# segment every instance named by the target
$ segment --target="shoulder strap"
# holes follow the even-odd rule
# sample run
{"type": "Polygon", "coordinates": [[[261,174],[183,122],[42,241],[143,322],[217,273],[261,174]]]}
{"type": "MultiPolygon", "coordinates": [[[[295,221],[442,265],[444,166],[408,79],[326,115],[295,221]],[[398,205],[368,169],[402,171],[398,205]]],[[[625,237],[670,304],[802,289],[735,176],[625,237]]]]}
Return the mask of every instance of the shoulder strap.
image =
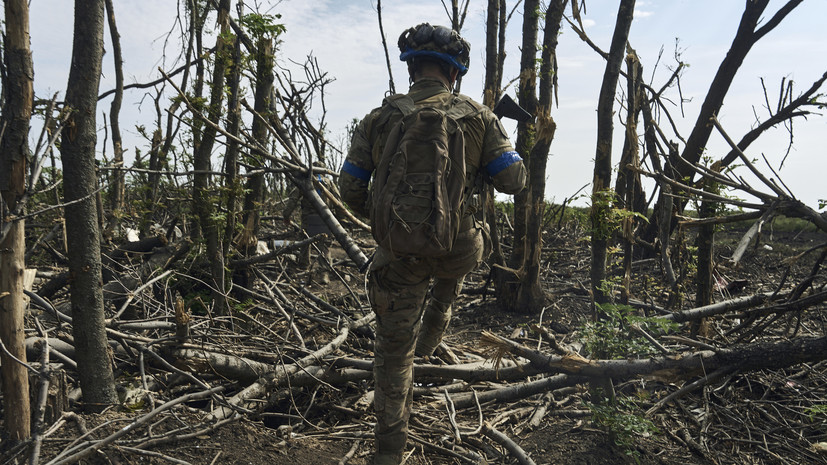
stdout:
{"type": "Polygon", "coordinates": [[[387,97],[385,100],[386,104],[400,111],[405,115],[411,114],[415,109],[415,102],[408,96],[404,94],[398,94],[393,96],[387,97]]]}
{"type": "Polygon", "coordinates": [[[478,108],[473,104],[471,99],[463,95],[455,95],[453,98],[451,107],[446,112],[449,116],[457,120],[479,113],[483,110],[478,108]]]}

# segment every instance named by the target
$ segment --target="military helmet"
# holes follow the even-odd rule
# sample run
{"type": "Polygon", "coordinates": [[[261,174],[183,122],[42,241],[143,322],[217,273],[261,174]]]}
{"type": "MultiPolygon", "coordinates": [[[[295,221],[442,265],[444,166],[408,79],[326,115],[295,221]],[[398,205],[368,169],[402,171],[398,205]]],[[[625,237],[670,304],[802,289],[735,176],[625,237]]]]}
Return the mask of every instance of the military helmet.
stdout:
{"type": "Polygon", "coordinates": [[[440,60],[456,68],[462,76],[467,73],[469,62],[470,44],[460,36],[458,32],[444,26],[433,26],[428,23],[423,23],[406,30],[399,36],[398,45],[401,53],[400,61],[408,61],[418,57],[428,57],[440,60]]]}

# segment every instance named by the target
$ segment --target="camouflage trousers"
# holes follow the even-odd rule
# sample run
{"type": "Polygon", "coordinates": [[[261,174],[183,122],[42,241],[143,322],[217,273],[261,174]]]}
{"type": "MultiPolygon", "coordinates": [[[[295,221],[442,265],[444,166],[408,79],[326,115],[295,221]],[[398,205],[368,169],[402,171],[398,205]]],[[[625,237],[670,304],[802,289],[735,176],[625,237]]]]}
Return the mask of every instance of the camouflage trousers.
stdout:
{"type": "Polygon", "coordinates": [[[382,456],[385,463],[393,463],[393,457],[401,457],[407,441],[408,421],[411,411],[413,387],[413,363],[415,346],[420,329],[425,299],[432,279],[431,300],[438,311],[451,304],[459,293],[464,276],[477,267],[483,258],[483,235],[479,229],[473,228],[460,233],[450,254],[438,258],[415,258],[393,259],[388,252],[380,248],[374,258],[369,277],[369,290],[371,303],[377,319],[374,368],[375,388],[374,406],[377,420],[375,432],[377,460],[382,456]]]}

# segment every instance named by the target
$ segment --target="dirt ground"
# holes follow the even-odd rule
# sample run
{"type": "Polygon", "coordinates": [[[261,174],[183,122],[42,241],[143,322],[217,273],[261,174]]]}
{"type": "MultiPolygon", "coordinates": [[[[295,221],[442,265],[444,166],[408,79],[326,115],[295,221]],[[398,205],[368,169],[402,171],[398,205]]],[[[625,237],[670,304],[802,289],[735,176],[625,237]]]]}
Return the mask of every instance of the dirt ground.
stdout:
{"type": "MultiPolygon", "coordinates": [[[[827,437],[827,422],[823,414],[808,423],[799,407],[824,405],[827,394],[827,369],[821,364],[770,373],[736,373],[659,411],[650,418],[658,430],[635,438],[630,446],[622,447],[602,428],[596,425],[587,407],[590,394],[586,385],[553,392],[548,413],[537,427],[528,427],[528,417],[541,402],[539,394],[507,405],[486,406],[487,421],[496,421],[497,428],[521,446],[536,464],[752,464],[827,463],[827,456],[812,447],[827,437]]],[[[272,415],[243,416],[216,429],[147,448],[148,452],[132,450],[124,443],[105,448],[77,463],[100,464],[267,464],[272,465],[369,464],[372,453],[372,416],[369,408],[356,408],[353,399],[362,395],[372,382],[368,380],[335,389],[333,394],[323,394],[321,389],[306,389],[306,395],[325,398],[313,400],[294,398],[281,406],[294,412],[302,405],[301,415],[283,419],[276,410],[272,415]]],[[[566,231],[546,236],[546,268],[543,278],[549,304],[542,315],[520,315],[501,312],[491,296],[480,295],[488,269],[482,268],[468,278],[445,343],[457,353],[476,354],[480,333],[486,329],[518,341],[531,342],[526,327],[539,322],[553,329],[560,343],[576,348],[578,329],[590,316],[587,286],[588,245],[566,231]]],[[[789,256],[825,241],[823,233],[765,233],[737,268],[719,267],[721,282],[741,282],[728,297],[760,292],[777,285],[786,273],[790,282],[810,272],[814,262],[813,253],[790,265],[789,256]]],[[[471,463],[434,448],[454,443],[444,410],[434,409],[428,398],[416,398],[406,463],[410,465],[471,463]]],[[[681,386],[641,379],[616,384],[618,393],[639,399],[638,407],[644,410],[658,397],[681,386]]],[[[668,289],[650,284],[660,273],[656,263],[636,268],[632,297],[664,304],[669,294],[668,289]]],[[[202,404],[190,403],[185,409],[152,424],[149,435],[160,435],[176,428],[205,424],[202,404]]],[[[147,411],[146,407],[129,411],[118,407],[100,415],[82,415],[87,430],[103,423],[98,433],[116,431],[147,411]]],[[[67,421],[44,441],[40,463],[47,463],[82,433],[76,421],[67,421]]],[[[488,451],[489,463],[511,464],[518,463],[504,448],[478,433],[462,437],[471,449],[488,451]]],[[[324,285],[314,284],[310,287],[333,303],[347,300],[348,287],[335,283],[324,285]]],[[[739,236],[731,233],[717,246],[716,255],[721,261],[731,253],[739,236]]],[[[0,447],[2,463],[23,463],[24,453],[11,454],[8,445],[0,447]]],[[[476,408],[458,412],[463,424],[476,424],[476,408]]],[[[822,324],[823,305],[804,326],[812,329],[822,324]]]]}

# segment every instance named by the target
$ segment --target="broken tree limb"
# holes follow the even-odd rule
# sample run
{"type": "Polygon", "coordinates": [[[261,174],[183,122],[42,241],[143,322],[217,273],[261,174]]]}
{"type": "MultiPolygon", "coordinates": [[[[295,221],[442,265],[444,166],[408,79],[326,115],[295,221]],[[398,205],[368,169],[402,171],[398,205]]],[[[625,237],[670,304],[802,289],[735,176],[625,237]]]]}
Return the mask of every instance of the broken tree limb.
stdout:
{"type": "Polygon", "coordinates": [[[120,429],[113,434],[99,441],[94,442],[90,446],[79,451],[67,457],[57,457],[45,465],[66,465],[77,462],[93,454],[97,451],[119,439],[135,429],[148,423],[156,416],[162,412],[170,409],[179,404],[212,396],[224,390],[225,386],[220,386],[203,391],[185,395],[172,400],[160,406],[146,414],[140,417],[134,422],[120,429]]]}
{"type": "Polygon", "coordinates": [[[732,311],[744,309],[756,306],[772,300],[781,299],[785,295],[775,295],[772,293],[762,293],[733,299],[688,310],[674,312],[660,317],[660,318],[673,321],[679,323],[699,320],[703,318],[732,311]]]}
{"type": "Polygon", "coordinates": [[[108,326],[111,322],[118,319],[126,310],[129,305],[142,291],[156,282],[171,274],[173,270],[167,270],[161,274],[151,279],[133,291],[129,293],[125,301],[121,306],[119,310],[115,313],[113,317],[105,321],[108,326]]]}
{"type": "MultiPolygon", "coordinates": [[[[533,395],[579,384],[589,381],[587,377],[577,376],[562,375],[551,376],[534,381],[511,385],[501,388],[478,392],[476,393],[479,403],[485,403],[493,401],[498,403],[518,400],[526,398],[533,395]]],[[[457,409],[464,408],[474,407],[476,404],[475,394],[467,392],[450,397],[457,409]]]]}
{"type": "Polygon", "coordinates": [[[322,182],[314,181],[317,187],[324,195],[327,200],[337,206],[337,211],[340,211],[350,221],[363,230],[370,232],[371,230],[370,226],[357,217],[347,208],[343,204],[340,199],[335,196],[322,182]]]}
{"type": "Polygon", "coordinates": [[[34,419],[32,440],[32,446],[30,450],[30,458],[29,463],[35,465],[38,463],[43,437],[44,421],[49,392],[50,373],[49,356],[50,351],[47,335],[39,340],[41,347],[40,370],[39,372],[38,393],[34,411],[34,419]]]}
{"type": "MultiPolygon", "coordinates": [[[[274,119],[276,138],[299,166],[294,166],[296,172],[286,172],[287,176],[300,190],[304,196],[317,211],[328,228],[350,258],[362,269],[369,263],[368,257],[364,255],[357,245],[344,229],[319,195],[309,177],[298,175],[294,173],[307,173],[308,169],[300,165],[301,157],[292,139],[286,129],[280,124],[278,119],[274,119]]],[[[196,109],[192,105],[186,98],[185,94],[170,80],[164,75],[165,77],[178,92],[194,115],[232,140],[238,139],[213,123],[196,109]]],[[[288,168],[288,163],[275,157],[267,156],[288,168]]],[[[255,113],[246,103],[242,102],[250,110],[255,113]]],[[[238,141],[248,147],[244,141],[238,141]]],[[[263,148],[257,147],[260,152],[263,148]]]]}
{"type": "Polygon", "coordinates": [[[287,253],[294,250],[298,250],[308,245],[321,240],[324,237],[320,235],[319,236],[315,236],[280,247],[268,253],[254,256],[249,258],[230,260],[228,266],[232,269],[237,269],[246,267],[255,264],[269,261],[276,257],[287,253]]]}
{"type": "MultiPolygon", "coordinates": [[[[310,171],[303,166],[298,170],[286,173],[289,180],[298,187],[302,194],[312,205],[333,235],[345,251],[349,258],[354,261],[359,268],[363,269],[370,262],[332,213],[317,191],[310,177],[305,175],[310,171]]],[[[295,163],[300,164],[302,159],[291,136],[278,119],[273,118],[264,120],[268,122],[268,127],[273,130],[278,141],[287,151],[295,163]]],[[[250,108],[246,102],[241,103],[257,117],[262,118],[254,109],[250,108]]]]}
{"type": "Polygon", "coordinates": [[[715,115],[714,114],[710,116],[710,121],[729,145],[736,153],[741,160],[753,174],[757,178],[766,186],[775,193],[776,196],[781,200],[790,198],[787,193],[778,186],[775,182],[768,179],[761,173],[725,131],[715,115]]]}
{"type": "Polygon", "coordinates": [[[661,399],[646,411],[646,415],[650,416],[656,412],[665,405],[670,402],[699,388],[718,381],[720,379],[737,371],[737,367],[729,366],[724,366],[692,382],[685,385],[678,390],[661,399]]]}
{"type": "MultiPolygon", "coordinates": [[[[260,402],[250,403],[251,400],[263,398],[268,391],[304,368],[322,359],[336,350],[347,338],[351,325],[346,325],[341,327],[338,335],[327,344],[316,351],[289,365],[279,365],[267,373],[252,384],[228,400],[231,407],[219,406],[210,413],[210,419],[222,419],[227,418],[235,411],[232,407],[239,406],[256,410],[260,402]]],[[[376,315],[372,313],[352,324],[352,326],[359,326],[367,324],[374,320],[376,315]]]]}
{"type": "MultiPolygon", "coordinates": [[[[418,381],[426,380],[436,382],[440,380],[450,381],[455,380],[461,380],[469,383],[506,381],[520,379],[540,373],[536,368],[532,367],[530,363],[512,364],[505,366],[495,367],[488,361],[479,361],[456,365],[414,364],[414,379],[418,381]]],[[[363,370],[373,370],[373,364],[372,360],[366,360],[347,358],[338,358],[330,365],[335,368],[342,367],[351,367],[363,370]]]]}
{"type": "Polygon", "coordinates": [[[550,356],[534,351],[507,339],[485,332],[483,332],[484,344],[495,345],[500,349],[525,358],[531,361],[534,367],[550,373],[562,373],[589,377],[623,379],[646,374],[680,378],[688,376],[693,376],[726,366],[736,366],[742,371],[762,369],[779,369],[807,362],[819,361],[827,359],[827,337],[807,338],[803,337],[788,341],[774,342],[761,342],[720,349],[716,351],[701,351],[670,357],[655,357],[630,360],[594,360],[576,356],[550,356]]]}
{"type": "Polygon", "coordinates": [[[764,224],[772,220],[775,215],[775,203],[773,203],[762,215],[757,221],[753,223],[747,232],[741,239],[732,256],[729,260],[732,265],[737,265],[740,261],[753,239],[760,233],[764,224]]]}
{"type": "Polygon", "coordinates": [[[175,349],[168,354],[175,359],[175,366],[184,367],[195,373],[205,373],[214,372],[224,377],[245,382],[252,382],[272,369],[272,365],[233,355],[195,349],[175,349]]]}
{"type": "Polygon", "coordinates": [[[486,422],[483,426],[482,433],[507,449],[511,454],[515,458],[523,465],[536,465],[535,463],[522,448],[518,445],[506,435],[498,431],[486,422]]]}
{"type": "Polygon", "coordinates": [[[761,316],[776,313],[782,313],[802,310],[819,304],[827,301],[827,291],[821,291],[808,296],[793,300],[751,309],[744,312],[750,316],[761,316]]]}
{"type": "Polygon", "coordinates": [[[320,217],[347,254],[356,264],[361,269],[365,267],[369,262],[368,258],[363,254],[361,250],[338,221],[316,191],[312,181],[308,177],[299,176],[289,173],[288,177],[301,191],[304,196],[316,210],[320,217]]]}

